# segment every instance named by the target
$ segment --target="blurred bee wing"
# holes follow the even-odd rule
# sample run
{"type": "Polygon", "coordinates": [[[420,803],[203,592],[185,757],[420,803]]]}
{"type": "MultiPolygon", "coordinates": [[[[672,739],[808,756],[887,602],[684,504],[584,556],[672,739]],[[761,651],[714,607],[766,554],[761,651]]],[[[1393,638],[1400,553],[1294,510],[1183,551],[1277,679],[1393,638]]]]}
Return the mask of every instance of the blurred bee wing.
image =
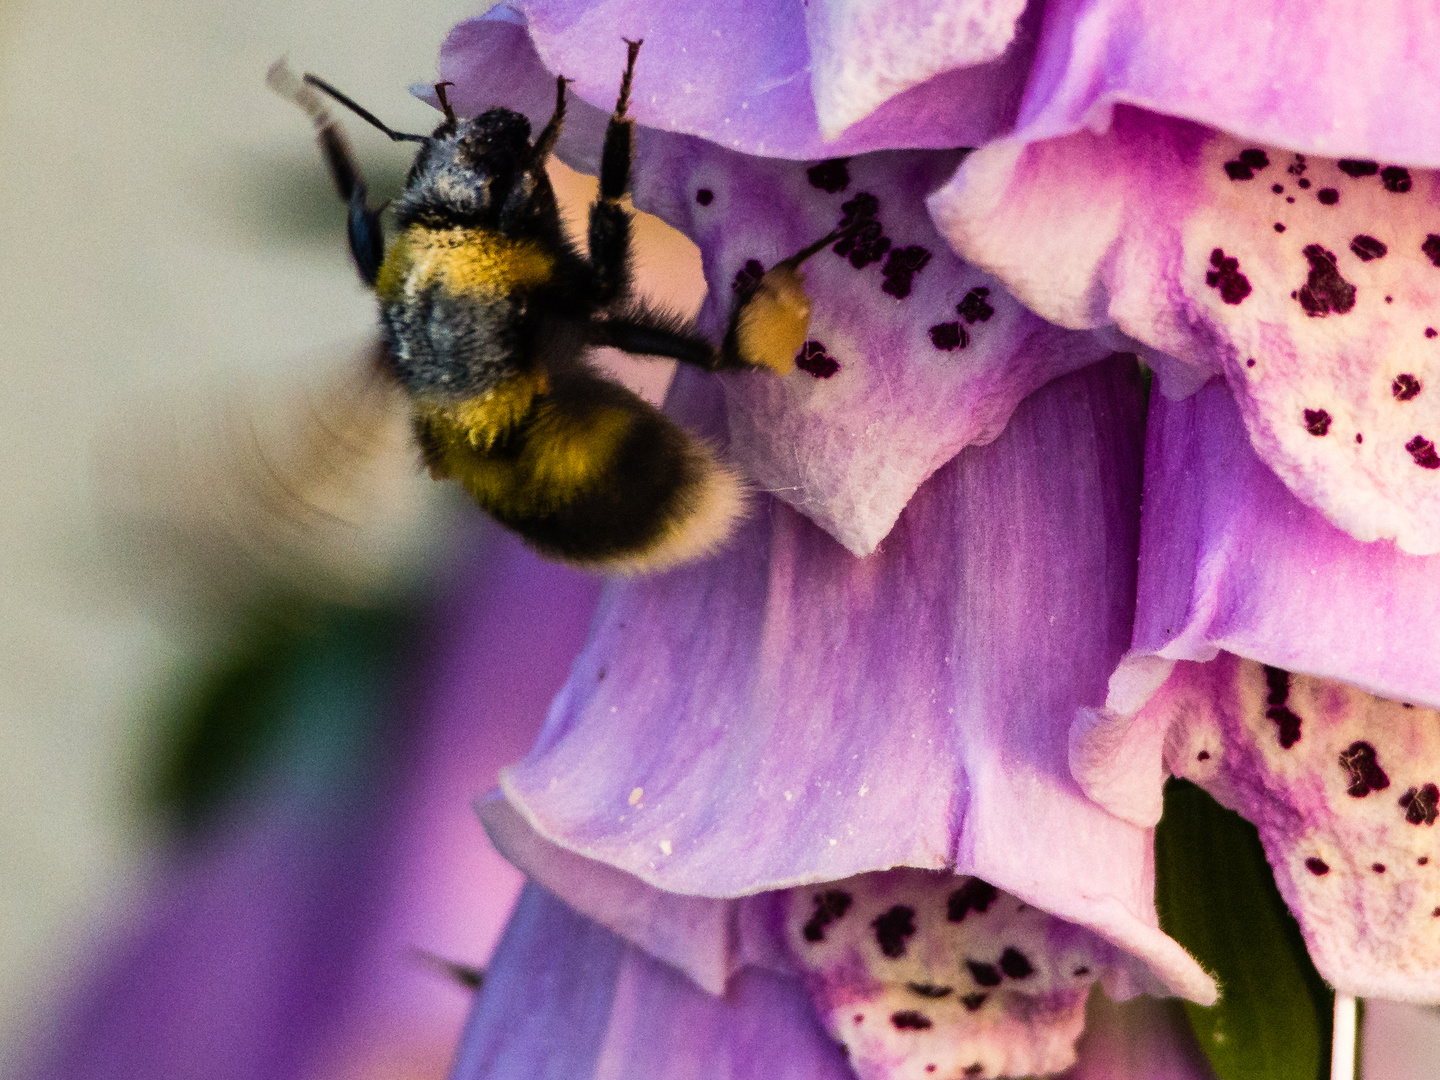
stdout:
{"type": "Polygon", "coordinates": [[[97,455],[97,500],[106,537],[122,576],[148,596],[192,601],[217,594],[242,601],[257,594],[280,593],[357,603],[401,584],[434,549],[438,510],[433,489],[420,474],[410,432],[407,398],[381,371],[377,343],[318,362],[307,381],[289,377],[203,397],[163,399],[131,412],[106,435],[104,455],[97,455]]]}

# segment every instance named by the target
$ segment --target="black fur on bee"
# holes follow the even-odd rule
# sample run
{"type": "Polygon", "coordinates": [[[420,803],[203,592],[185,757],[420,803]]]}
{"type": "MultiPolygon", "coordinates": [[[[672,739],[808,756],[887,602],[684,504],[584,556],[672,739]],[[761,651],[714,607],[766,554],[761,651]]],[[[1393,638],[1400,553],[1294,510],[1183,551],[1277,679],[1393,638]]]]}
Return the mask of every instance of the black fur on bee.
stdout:
{"type": "Polygon", "coordinates": [[[784,374],[805,338],[810,310],[797,267],[840,235],[835,233],[772,268],[754,292],[736,303],[723,344],[717,350],[684,319],[657,311],[632,294],[631,217],[621,202],[629,187],[634,132],[627,110],[639,42],[628,42],[627,63],[603,145],[598,198],[589,211],[587,256],[568,241],[545,166],[565,119],[566,79],[557,79],[555,112],[533,142],[527,117],[499,107],[467,120],[454,114],[443,82],[435,87],[445,120],[428,136],[395,132],[339,91],[310,74],[298,81],[281,63],[271,68],[269,83],[310,112],[339,194],[347,206],[350,248],[361,278],[377,292],[386,365],[413,400],[415,437],[433,476],[458,480],[485,510],[545,554],[573,563],[620,573],[659,569],[709,552],[723,542],[744,510],[741,479],[712,450],[633,393],[596,373],[583,359],[590,346],[611,346],[636,354],[667,357],[708,370],[763,368],[784,374]],[[317,89],[392,137],[421,144],[402,193],[393,203],[396,239],[386,249],[380,210],[369,206],[364,182],[317,89]]]}

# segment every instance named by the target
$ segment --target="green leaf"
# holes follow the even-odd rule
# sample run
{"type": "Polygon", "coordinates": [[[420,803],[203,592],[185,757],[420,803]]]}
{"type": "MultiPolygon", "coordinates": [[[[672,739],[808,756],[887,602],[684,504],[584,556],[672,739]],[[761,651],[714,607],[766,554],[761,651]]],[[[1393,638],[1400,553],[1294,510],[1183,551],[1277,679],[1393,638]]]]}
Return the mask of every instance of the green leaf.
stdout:
{"type": "Polygon", "coordinates": [[[1278,892],[1255,827],[1188,781],[1172,779],[1165,788],[1164,814],[1156,833],[1157,904],[1163,929],[1193,954],[1221,985],[1221,1001],[1210,1009],[1186,1003],[1191,1024],[1220,1080],[1324,1080],[1329,1077],[1334,995],[1312,965],[1297,924],[1278,892]]]}

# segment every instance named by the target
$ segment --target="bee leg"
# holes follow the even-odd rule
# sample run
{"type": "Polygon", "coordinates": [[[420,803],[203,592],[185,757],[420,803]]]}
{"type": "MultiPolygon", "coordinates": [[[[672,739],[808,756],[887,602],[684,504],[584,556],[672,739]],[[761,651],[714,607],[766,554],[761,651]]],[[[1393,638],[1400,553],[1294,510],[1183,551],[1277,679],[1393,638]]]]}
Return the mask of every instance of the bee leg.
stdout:
{"type": "Polygon", "coordinates": [[[627,113],[635,63],[642,42],[628,41],[627,64],[615,110],[609,122],[602,151],[599,197],[590,210],[589,229],[590,261],[593,273],[595,301],[603,306],[627,295],[631,284],[630,248],[631,234],[630,215],[619,202],[628,191],[633,150],[633,124],[627,113]]]}
{"type": "Polygon", "coordinates": [[[586,340],[589,345],[614,347],[633,354],[666,357],[712,371],[724,366],[720,355],[709,342],[699,335],[688,321],[676,315],[655,311],[641,304],[633,304],[615,315],[595,318],[589,324],[586,340]]]}

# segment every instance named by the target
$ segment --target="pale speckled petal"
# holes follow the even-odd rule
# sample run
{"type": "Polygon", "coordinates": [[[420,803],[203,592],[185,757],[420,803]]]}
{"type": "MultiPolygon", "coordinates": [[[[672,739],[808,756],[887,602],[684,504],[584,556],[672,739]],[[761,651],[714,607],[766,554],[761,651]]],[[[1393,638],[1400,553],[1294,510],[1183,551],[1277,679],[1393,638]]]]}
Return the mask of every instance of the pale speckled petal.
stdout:
{"type": "MultiPolygon", "coordinates": [[[[840,1045],[828,1038],[799,979],[750,968],[735,978],[724,997],[705,993],[678,972],[573,911],[549,893],[532,885],[524,893],[489,970],[486,991],[478,996],[451,1075],[452,1080],[820,1080],[855,1080],[840,1045]]],[[[1094,992],[1088,1010],[1074,1080],[1214,1080],[1181,1013],[1177,1019],[1175,1003],[1140,997],[1119,1005],[1094,992]]]]}
{"type": "Polygon", "coordinates": [[[1280,892],[1297,918],[1316,968],[1339,992],[1356,996],[1440,1002],[1440,845],[1435,828],[1440,801],[1440,712],[1373,696],[1339,682],[1291,673],[1226,653],[1207,663],[1182,662],[1137,717],[1137,723],[1167,725],[1166,764],[1173,773],[1193,780],[1257,825],[1280,892]]]}
{"type": "Polygon", "coordinates": [[[1404,168],[1386,160],[1309,158],[1126,106],[1116,108],[1107,132],[1084,131],[1024,146],[1029,134],[979,150],[929,202],[943,233],[966,257],[997,274],[1017,296],[1045,317],[1076,328],[1116,324],[1125,332],[1203,374],[1223,373],[1240,405],[1251,440],[1264,460],[1300,498],[1358,539],[1392,538],[1407,553],[1440,552],[1440,397],[1426,390],[1440,370],[1440,335],[1433,312],[1440,301],[1440,235],[1435,235],[1440,188],[1436,172],[1404,168]]]}
{"type": "MultiPolygon", "coordinates": [[[[927,1],[924,5],[868,0],[814,0],[808,5],[749,0],[690,5],[654,0],[533,0],[503,5],[457,28],[445,49],[453,57],[476,41],[476,31],[502,21],[529,31],[546,68],[572,79],[575,96],[609,113],[626,56],[622,37],[646,41],[635,75],[631,114],[644,127],[699,136],[736,151],[772,157],[807,159],[893,148],[944,148],[978,145],[1011,128],[1033,52],[1038,13],[1015,31],[1021,0],[971,0],[961,4],[927,1]]],[[[504,84],[494,83],[497,105],[504,84]]]]}
{"type": "MultiPolygon", "coordinates": [[[[1125,340],[1061,330],[1025,310],[992,278],[958,260],[936,233],[922,200],[955,169],[958,152],[896,152],[811,163],[749,157],[691,137],[643,129],[638,131],[633,183],[635,204],[677,227],[701,247],[709,294],[699,322],[715,341],[722,336],[737,287],[833,230],[842,220],[869,212],[875,228],[861,243],[817,254],[803,268],[813,306],[808,340],[791,375],[744,373],[724,378],[730,403],[731,455],[758,486],[796,507],[858,555],[872,552],[922,481],[963,447],[993,440],[1020,399],[1049,380],[1102,358],[1125,340]]],[[[498,102],[526,111],[536,125],[544,121],[553,103],[553,84],[518,23],[487,18],[462,25],[447,44],[440,68],[462,113],[498,102]]],[[[572,105],[558,150],[566,162],[583,171],[596,172],[606,114],[581,102],[572,105]]]]}
{"type": "MultiPolygon", "coordinates": [[[[1145,959],[1164,984],[1203,1000],[1214,988],[1189,958],[1154,926],[1149,831],[1123,823],[1084,798],[1069,777],[1066,735],[1077,705],[1096,703],[1130,633],[1138,471],[1139,394],[1132,361],[1114,360],[1057,381],[1028,398],[994,444],[967,450],[928,481],[875,556],[858,560],[784,505],[763,497],[727,552],[680,571],[610,587],[593,634],[530,757],[501,774],[506,799],[539,836],[588,859],[615,867],[672,894],[733,897],[905,864],[974,874],[1060,917],[1084,925],[1145,959]]],[[[694,423],[714,382],[683,375],[677,387],[694,423]]],[[[578,873],[545,882],[578,904],[588,886],[578,873]]]]}
{"type": "Polygon", "coordinates": [[[1051,1075],[1072,1066],[1091,987],[1130,959],[1088,930],[1060,920],[977,879],[921,870],[897,869],[789,892],[784,934],[828,1031],[845,1045],[859,1080],[985,1080],[1005,1076],[1051,1075]]]}

